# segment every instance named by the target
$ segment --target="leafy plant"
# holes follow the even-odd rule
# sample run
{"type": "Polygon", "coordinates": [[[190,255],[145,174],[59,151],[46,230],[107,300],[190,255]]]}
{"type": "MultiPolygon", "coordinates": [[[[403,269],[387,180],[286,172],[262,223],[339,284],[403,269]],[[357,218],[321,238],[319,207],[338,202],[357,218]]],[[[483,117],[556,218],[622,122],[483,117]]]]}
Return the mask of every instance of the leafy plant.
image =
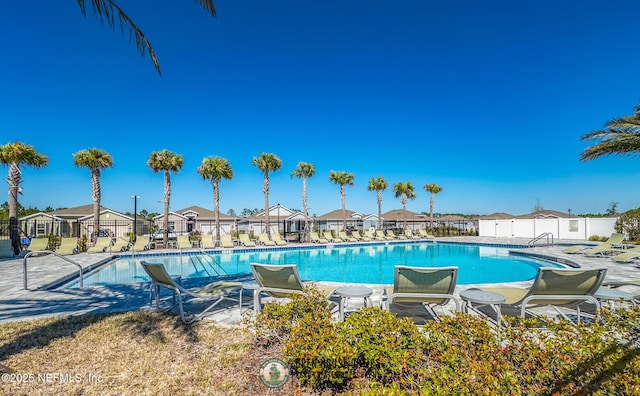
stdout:
{"type": "Polygon", "coordinates": [[[437,395],[518,394],[551,394],[564,395],[587,394],[640,394],[640,308],[611,310],[604,308],[600,320],[595,323],[577,325],[565,320],[549,320],[542,329],[538,320],[513,318],[503,321],[509,325],[498,334],[483,317],[460,313],[428,322],[419,330],[410,319],[402,319],[378,308],[364,308],[351,315],[343,322],[333,322],[320,295],[307,294],[293,297],[288,304],[269,304],[256,319],[257,339],[281,342],[284,359],[302,384],[316,390],[348,391],[363,395],[401,395],[422,392],[437,395]]]}

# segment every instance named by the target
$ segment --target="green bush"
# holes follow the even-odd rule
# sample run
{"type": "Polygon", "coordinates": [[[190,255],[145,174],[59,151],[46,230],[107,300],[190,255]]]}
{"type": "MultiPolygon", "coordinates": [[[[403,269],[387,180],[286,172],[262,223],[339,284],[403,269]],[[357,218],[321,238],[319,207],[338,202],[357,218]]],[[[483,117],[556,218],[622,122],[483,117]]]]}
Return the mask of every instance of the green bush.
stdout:
{"type": "Polygon", "coordinates": [[[348,343],[346,339],[340,335],[330,318],[322,318],[322,320],[315,320],[312,313],[306,313],[296,325],[292,327],[291,336],[286,342],[283,350],[285,361],[290,365],[292,373],[297,375],[302,384],[318,390],[327,389],[343,389],[353,378],[357,368],[357,351],[354,345],[348,343]]]}
{"type": "Polygon", "coordinates": [[[302,321],[325,322],[330,321],[331,315],[326,298],[320,294],[317,290],[312,287],[308,287],[303,294],[293,294],[287,303],[274,303],[266,304],[253,323],[253,327],[258,341],[267,345],[276,342],[284,342],[289,336],[293,327],[302,321]]]}
{"type": "Polygon", "coordinates": [[[436,321],[429,321],[420,330],[410,321],[378,308],[364,308],[351,315],[343,322],[332,321],[323,298],[313,293],[294,297],[289,304],[269,304],[257,318],[258,337],[281,340],[283,357],[301,384],[319,390],[346,391],[361,395],[394,395],[415,394],[452,395],[511,394],[515,395],[640,394],[640,309],[604,310],[598,323],[577,325],[565,320],[548,321],[542,329],[538,320],[507,318],[508,325],[498,334],[483,317],[460,313],[454,316],[442,316],[436,321]]]}
{"type": "Polygon", "coordinates": [[[363,369],[367,377],[383,383],[389,383],[409,374],[409,368],[424,363],[424,339],[413,321],[408,318],[400,319],[390,312],[377,308],[364,308],[351,315],[343,322],[338,323],[336,330],[347,345],[353,345],[357,351],[357,362],[359,367],[363,369]]]}

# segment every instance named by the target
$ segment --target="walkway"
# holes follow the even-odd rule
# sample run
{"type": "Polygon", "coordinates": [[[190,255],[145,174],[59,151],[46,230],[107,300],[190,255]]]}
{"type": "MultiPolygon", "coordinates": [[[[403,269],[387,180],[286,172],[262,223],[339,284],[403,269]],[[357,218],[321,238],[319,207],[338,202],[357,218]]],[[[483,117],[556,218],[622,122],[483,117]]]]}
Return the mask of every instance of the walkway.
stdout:
{"type": "MultiPolygon", "coordinates": [[[[148,308],[149,304],[148,284],[138,284],[94,287],[79,289],[47,289],[48,285],[55,283],[78,272],[77,267],[52,255],[28,259],[28,290],[23,290],[23,259],[0,260],[0,322],[24,320],[35,318],[54,316],[77,315],[91,312],[96,313],[136,310],[148,308]]],[[[570,255],[562,252],[564,243],[578,243],[575,241],[558,241],[554,247],[534,247],[531,252],[567,259],[576,263],[585,268],[608,267],[607,280],[623,280],[640,278],[640,269],[634,264],[618,264],[607,258],[596,257],[592,258],[577,254],[570,255]]],[[[451,241],[490,244],[526,245],[529,240],[470,237],[457,237],[453,238],[437,238],[439,242],[451,241]]],[[[70,257],[84,268],[90,268],[108,259],[113,255],[106,253],[81,253],[70,257]]],[[[223,324],[234,325],[241,323],[239,309],[235,303],[227,309],[208,317],[223,324]]],[[[374,305],[378,305],[382,292],[382,285],[372,285],[374,305]]],[[[244,299],[243,311],[252,306],[252,299],[248,294],[244,299]]],[[[475,285],[464,285],[457,288],[458,292],[475,285]]],[[[522,282],[521,286],[526,286],[528,282],[522,282]]]]}

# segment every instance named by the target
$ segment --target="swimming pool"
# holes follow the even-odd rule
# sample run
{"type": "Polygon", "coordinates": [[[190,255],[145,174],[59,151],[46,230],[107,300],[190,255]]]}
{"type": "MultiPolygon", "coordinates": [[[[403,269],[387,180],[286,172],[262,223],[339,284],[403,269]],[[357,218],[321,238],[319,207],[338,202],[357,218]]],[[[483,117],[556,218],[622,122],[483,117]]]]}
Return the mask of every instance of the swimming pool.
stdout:
{"type": "MultiPolygon", "coordinates": [[[[459,266],[458,284],[492,283],[533,280],[539,267],[561,266],[555,263],[522,256],[509,256],[510,248],[469,244],[449,243],[417,242],[415,243],[377,244],[323,247],[259,249],[205,254],[197,252],[129,256],[124,256],[109,263],[84,276],[84,286],[136,283],[150,281],[139,261],[162,262],[171,275],[181,275],[184,279],[208,277],[230,274],[250,274],[250,262],[278,264],[297,264],[301,277],[305,280],[371,284],[393,284],[394,266],[402,264],[428,267],[459,266]]],[[[76,283],[66,287],[78,287],[76,283]]]]}

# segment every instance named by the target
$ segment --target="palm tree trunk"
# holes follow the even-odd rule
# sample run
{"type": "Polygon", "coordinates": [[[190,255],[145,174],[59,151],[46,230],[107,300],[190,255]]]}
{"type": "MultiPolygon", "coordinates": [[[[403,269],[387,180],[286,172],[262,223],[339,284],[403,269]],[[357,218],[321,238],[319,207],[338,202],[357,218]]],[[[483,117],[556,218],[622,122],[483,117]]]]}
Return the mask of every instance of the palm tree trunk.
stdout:
{"type": "Polygon", "coordinates": [[[306,177],[303,177],[302,180],[303,193],[302,198],[303,203],[304,219],[304,226],[303,241],[305,242],[309,242],[309,238],[310,232],[308,222],[307,198],[306,179],[306,177]]]}
{"type": "Polygon", "coordinates": [[[378,228],[381,229],[382,229],[382,224],[381,226],[382,218],[381,211],[382,211],[381,207],[382,201],[382,190],[378,190],[377,194],[378,196],[378,228]]]}
{"type": "Polygon", "coordinates": [[[11,164],[9,167],[9,173],[7,181],[9,185],[9,193],[10,197],[9,202],[9,221],[10,219],[9,231],[11,243],[15,254],[19,254],[21,250],[21,247],[18,224],[18,203],[19,185],[21,181],[21,172],[18,164],[11,164]]]}
{"type": "Polygon", "coordinates": [[[266,226],[266,232],[270,237],[271,233],[270,226],[269,205],[269,201],[268,197],[269,193],[269,177],[268,172],[265,172],[264,175],[263,190],[265,202],[265,206],[266,226]]]}
{"type": "Polygon", "coordinates": [[[9,185],[9,218],[13,217],[18,218],[18,201],[19,185],[21,181],[21,171],[18,164],[10,164],[9,169],[7,181],[9,185]]]}
{"type": "Polygon", "coordinates": [[[405,217],[406,211],[406,207],[407,199],[405,194],[404,193],[402,197],[403,213],[403,229],[406,229],[406,215],[405,217]]]}
{"type": "Polygon", "coordinates": [[[434,193],[431,193],[430,204],[430,229],[433,230],[433,217],[434,199],[434,193]]]}
{"type": "Polygon", "coordinates": [[[219,193],[218,184],[216,181],[212,181],[213,186],[214,204],[215,219],[216,225],[216,241],[219,245],[220,239],[220,227],[219,214],[220,216],[219,209],[219,198],[220,200],[219,193]]]}
{"type": "Polygon", "coordinates": [[[346,230],[346,208],[345,203],[346,197],[346,193],[344,185],[341,185],[341,198],[342,202],[343,222],[343,230],[347,231],[346,230]]]}
{"type": "Polygon", "coordinates": [[[91,169],[92,194],[93,202],[93,235],[91,239],[95,244],[99,235],[100,224],[100,204],[101,198],[100,175],[100,171],[97,169],[91,169]]]}
{"type": "Polygon", "coordinates": [[[165,248],[168,246],[169,230],[169,221],[168,223],[169,215],[170,200],[171,190],[171,184],[170,175],[169,171],[165,171],[164,180],[164,197],[165,195],[164,204],[164,225],[163,244],[165,248]]]}

